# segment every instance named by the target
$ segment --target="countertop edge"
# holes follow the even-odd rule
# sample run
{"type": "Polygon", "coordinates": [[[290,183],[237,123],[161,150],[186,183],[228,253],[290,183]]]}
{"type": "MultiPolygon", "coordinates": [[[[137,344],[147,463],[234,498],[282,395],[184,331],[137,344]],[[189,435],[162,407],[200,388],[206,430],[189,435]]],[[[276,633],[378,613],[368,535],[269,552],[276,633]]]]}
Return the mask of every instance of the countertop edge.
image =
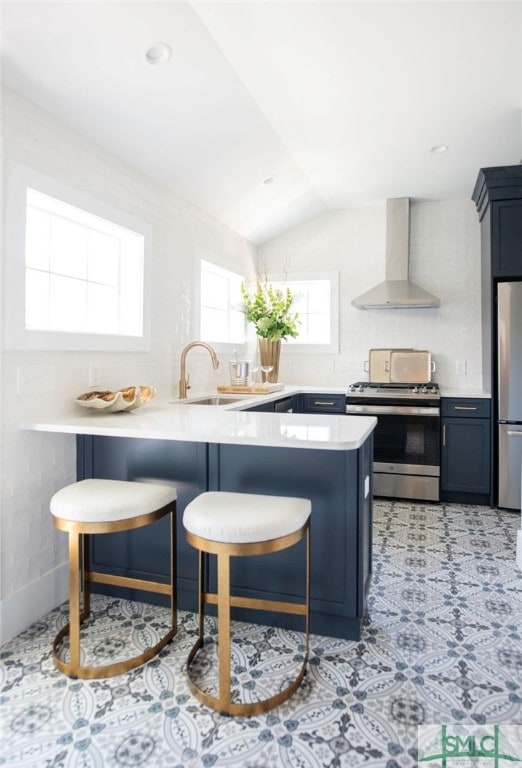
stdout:
{"type": "MultiPolygon", "coordinates": [[[[254,405],[305,392],[345,392],[344,388],[288,386],[277,392],[253,396],[238,403],[225,406],[188,405],[171,401],[156,401],[134,411],[117,413],[77,412],[78,406],[73,403],[74,410],[59,409],[43,418],[40,409],[32,416],[28,416],[20,425],[22,430],[67,434],[183,441],[192,442],[343,451],[356,450],[366,441],[376,425],[375,416],[352,417],[342,414],[306,414],[250,412],[246,410],[254,405]]],[[[199,393],[198,397],[217,394],[213,393],[199,393]]]]}

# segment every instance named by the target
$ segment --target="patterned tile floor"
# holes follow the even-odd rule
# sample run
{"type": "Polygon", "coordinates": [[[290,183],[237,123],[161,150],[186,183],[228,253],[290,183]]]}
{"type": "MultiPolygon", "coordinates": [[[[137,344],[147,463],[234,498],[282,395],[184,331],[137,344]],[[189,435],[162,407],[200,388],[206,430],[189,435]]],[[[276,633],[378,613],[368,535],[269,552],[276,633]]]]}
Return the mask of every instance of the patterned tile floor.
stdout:
{"type": "MultiPolygon", "coordinates": [[[[124,676],[98,681],[72,681],[55,671],[50,654],[51,639],[65,618],[63,609],[54,610],[3,648],[0,670],[0,765],[42,768],[136,766],[168,768],[224,766],[251,768],[351,768],[355,766],[410,768],[417,765],[416,740],[419,723],[521,724],[522,623],[521,610],[522,574],[515,565],[515,541],[519,515],[482,507],[378,501],[375,506],[374,573],[367,620],[361,643],[313,636],[310,668],[304,684],[292,700],[269,714],[250,718],[225,718],[201,706],[188,692],[182,667],[195,632],[194,616],[181,614],[179,635],[160,657],[124,676]]],[[[251,625],[239,625],[234,655],[234,670],[245,697],[264,695],[276,673],[298,662],[303,636],[251,625]],[[245,673],[247,658],[253,672],[245,673]]],[[[120,637],[122,617],[136,647],[147,646],[167,612],[149,605],[95,597],[96,633],[85,646],[99,661],[128,649],[128,640],[120,637]]]]}

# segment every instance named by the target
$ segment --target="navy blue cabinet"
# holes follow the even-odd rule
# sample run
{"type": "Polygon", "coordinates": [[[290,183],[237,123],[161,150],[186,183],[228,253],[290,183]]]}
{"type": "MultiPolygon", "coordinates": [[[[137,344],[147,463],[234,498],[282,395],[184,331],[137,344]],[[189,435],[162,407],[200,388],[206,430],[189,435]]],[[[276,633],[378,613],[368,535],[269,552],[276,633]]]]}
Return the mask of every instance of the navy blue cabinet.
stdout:
{"type": "Polygon", "coordinates": [[[286,396],[275,401],[261,403],[245,410],[253,412],[290,412],[294,411],[295,400],[297,396],[286,396]]]}
{"type": "Polygon", "coordinates": [[[303,413],[320,413],[345,414],[346,410],[346,398],[345,394],[322,394],[306,393],[301,395],[301,408],[303,413]]]}
{"type": "MultiPolygon", "coordinates": [[[[244,445],[190,443],[165,440],[78,436],[78,479],[93,477],[136,480],[155,478],[175,484],[178,490],[177,559],[179,608],[196,611],[197,554],[184,540],[182,517],[186,504],[204,490],[221,490],[307,497],[312,499],[311,632],[359,640],[371,572],[372,495],[371,490],[372,436],[357,450],[349,451],[278,448],[244,445]]],[[[96,570],[115,574],[168,580],[168,519],[164,518],[143,529],[95,537],[91,558],[96,570]]],[[[239,593],[285,600],[302,597],[304,552],[298,547],[261,558],[238,558],[233,561],[232,581],[239,593]]],[[[236,617],[302,629],[297,618],[284,615],[236,611],[236,617]]],[[[105,594],[124,595],[134,599],[143,599],[144,595],[108,585],[97,584],[92,587],[105,594]]],[[[153,596],[157,603],[165,602],[163,596],[153,596]]],[[[214,579],[210,558],[209,579],[214,579]]]]}
{"type": "Polygon", "coordinates": [[[487,283],[493,278],[509,279],[522,277],[522,165],[485,168],[480,169],[472,196],[477,208],[481,224],[481,243],[485,278],[487,283]]]}
{"type": "Polygon", "coordinates": [[[294,401],[294,397],[288,396],[277,400],[274,404],[274,411],[277,413],[286,413],[293,412],[294,401]]]}
{"type": "Polygon", "coordinates": [[[266,403],[262,403],[243,410],[254,412],[274,412],[274,402],[267,402],[266,403]]]}
{"type": "Polygon", "coordinates": [[[493,276],[501,278],[522,277],[522,200],[507,200],[492,203],[491,218],[491,240],[492,272],[493,276]]]}
{"type": "Polygon", "coordinates": [[[489,505],[491,501],[491,437],[490,400],[477,398],[461,399],[443,398],[441,410],[442,414],[441,449],[441,501],[483,504],[489,505]]]}

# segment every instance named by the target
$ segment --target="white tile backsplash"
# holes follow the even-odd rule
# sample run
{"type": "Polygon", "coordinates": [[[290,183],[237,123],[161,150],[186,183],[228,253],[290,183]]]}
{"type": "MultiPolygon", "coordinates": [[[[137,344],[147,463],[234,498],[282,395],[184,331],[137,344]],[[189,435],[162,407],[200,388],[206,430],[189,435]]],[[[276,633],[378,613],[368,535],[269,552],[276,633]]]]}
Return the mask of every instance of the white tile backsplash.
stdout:
{"type": "Polygon", "coordinates": [[[471,200],[420,202],[412,200],[410,226],[410,279],[441,298],[441,309],[357,310],[351,306],[351,299],[384,280],[385,200],[362,208],[329,212],[292,229],[263,245],[259,252],[271,272],[277,273],[285,261],[290,262],[290,271],[340,270],[340,353],[332,358],[327,355],[303,355],[299,358],[283,350],[280,374],[290,383],[330,383],[341,386],[366,377],[362,366],[372,347],[412,347],[430,350],[438,367],[434,377],[443,387],[479,390],[482,384],[481,337],[480,229],[474,205],[471,200]],[[456,361],[466,361],[468,373],[464,376],[456,373],[456,361]]]}

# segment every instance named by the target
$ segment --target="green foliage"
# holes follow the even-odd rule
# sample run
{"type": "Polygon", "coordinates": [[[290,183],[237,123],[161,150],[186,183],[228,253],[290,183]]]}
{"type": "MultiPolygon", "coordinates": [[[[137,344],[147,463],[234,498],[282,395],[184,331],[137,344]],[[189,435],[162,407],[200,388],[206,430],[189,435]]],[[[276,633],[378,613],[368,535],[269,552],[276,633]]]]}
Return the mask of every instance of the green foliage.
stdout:
{"type": "Polygon", "coordinates": [[[297,313],[292,313],[291,308],[294,298],[289,288],[283,289],[267,284],[263,284],[258,281],[255,292],[250,295],[243,283],[241,289],[243,300],[243,312],[247,321],[254,324],[257,336],[272,340],[286,340],[287,336],[298,337],[297,326],[299,322],[297,313]]]}

